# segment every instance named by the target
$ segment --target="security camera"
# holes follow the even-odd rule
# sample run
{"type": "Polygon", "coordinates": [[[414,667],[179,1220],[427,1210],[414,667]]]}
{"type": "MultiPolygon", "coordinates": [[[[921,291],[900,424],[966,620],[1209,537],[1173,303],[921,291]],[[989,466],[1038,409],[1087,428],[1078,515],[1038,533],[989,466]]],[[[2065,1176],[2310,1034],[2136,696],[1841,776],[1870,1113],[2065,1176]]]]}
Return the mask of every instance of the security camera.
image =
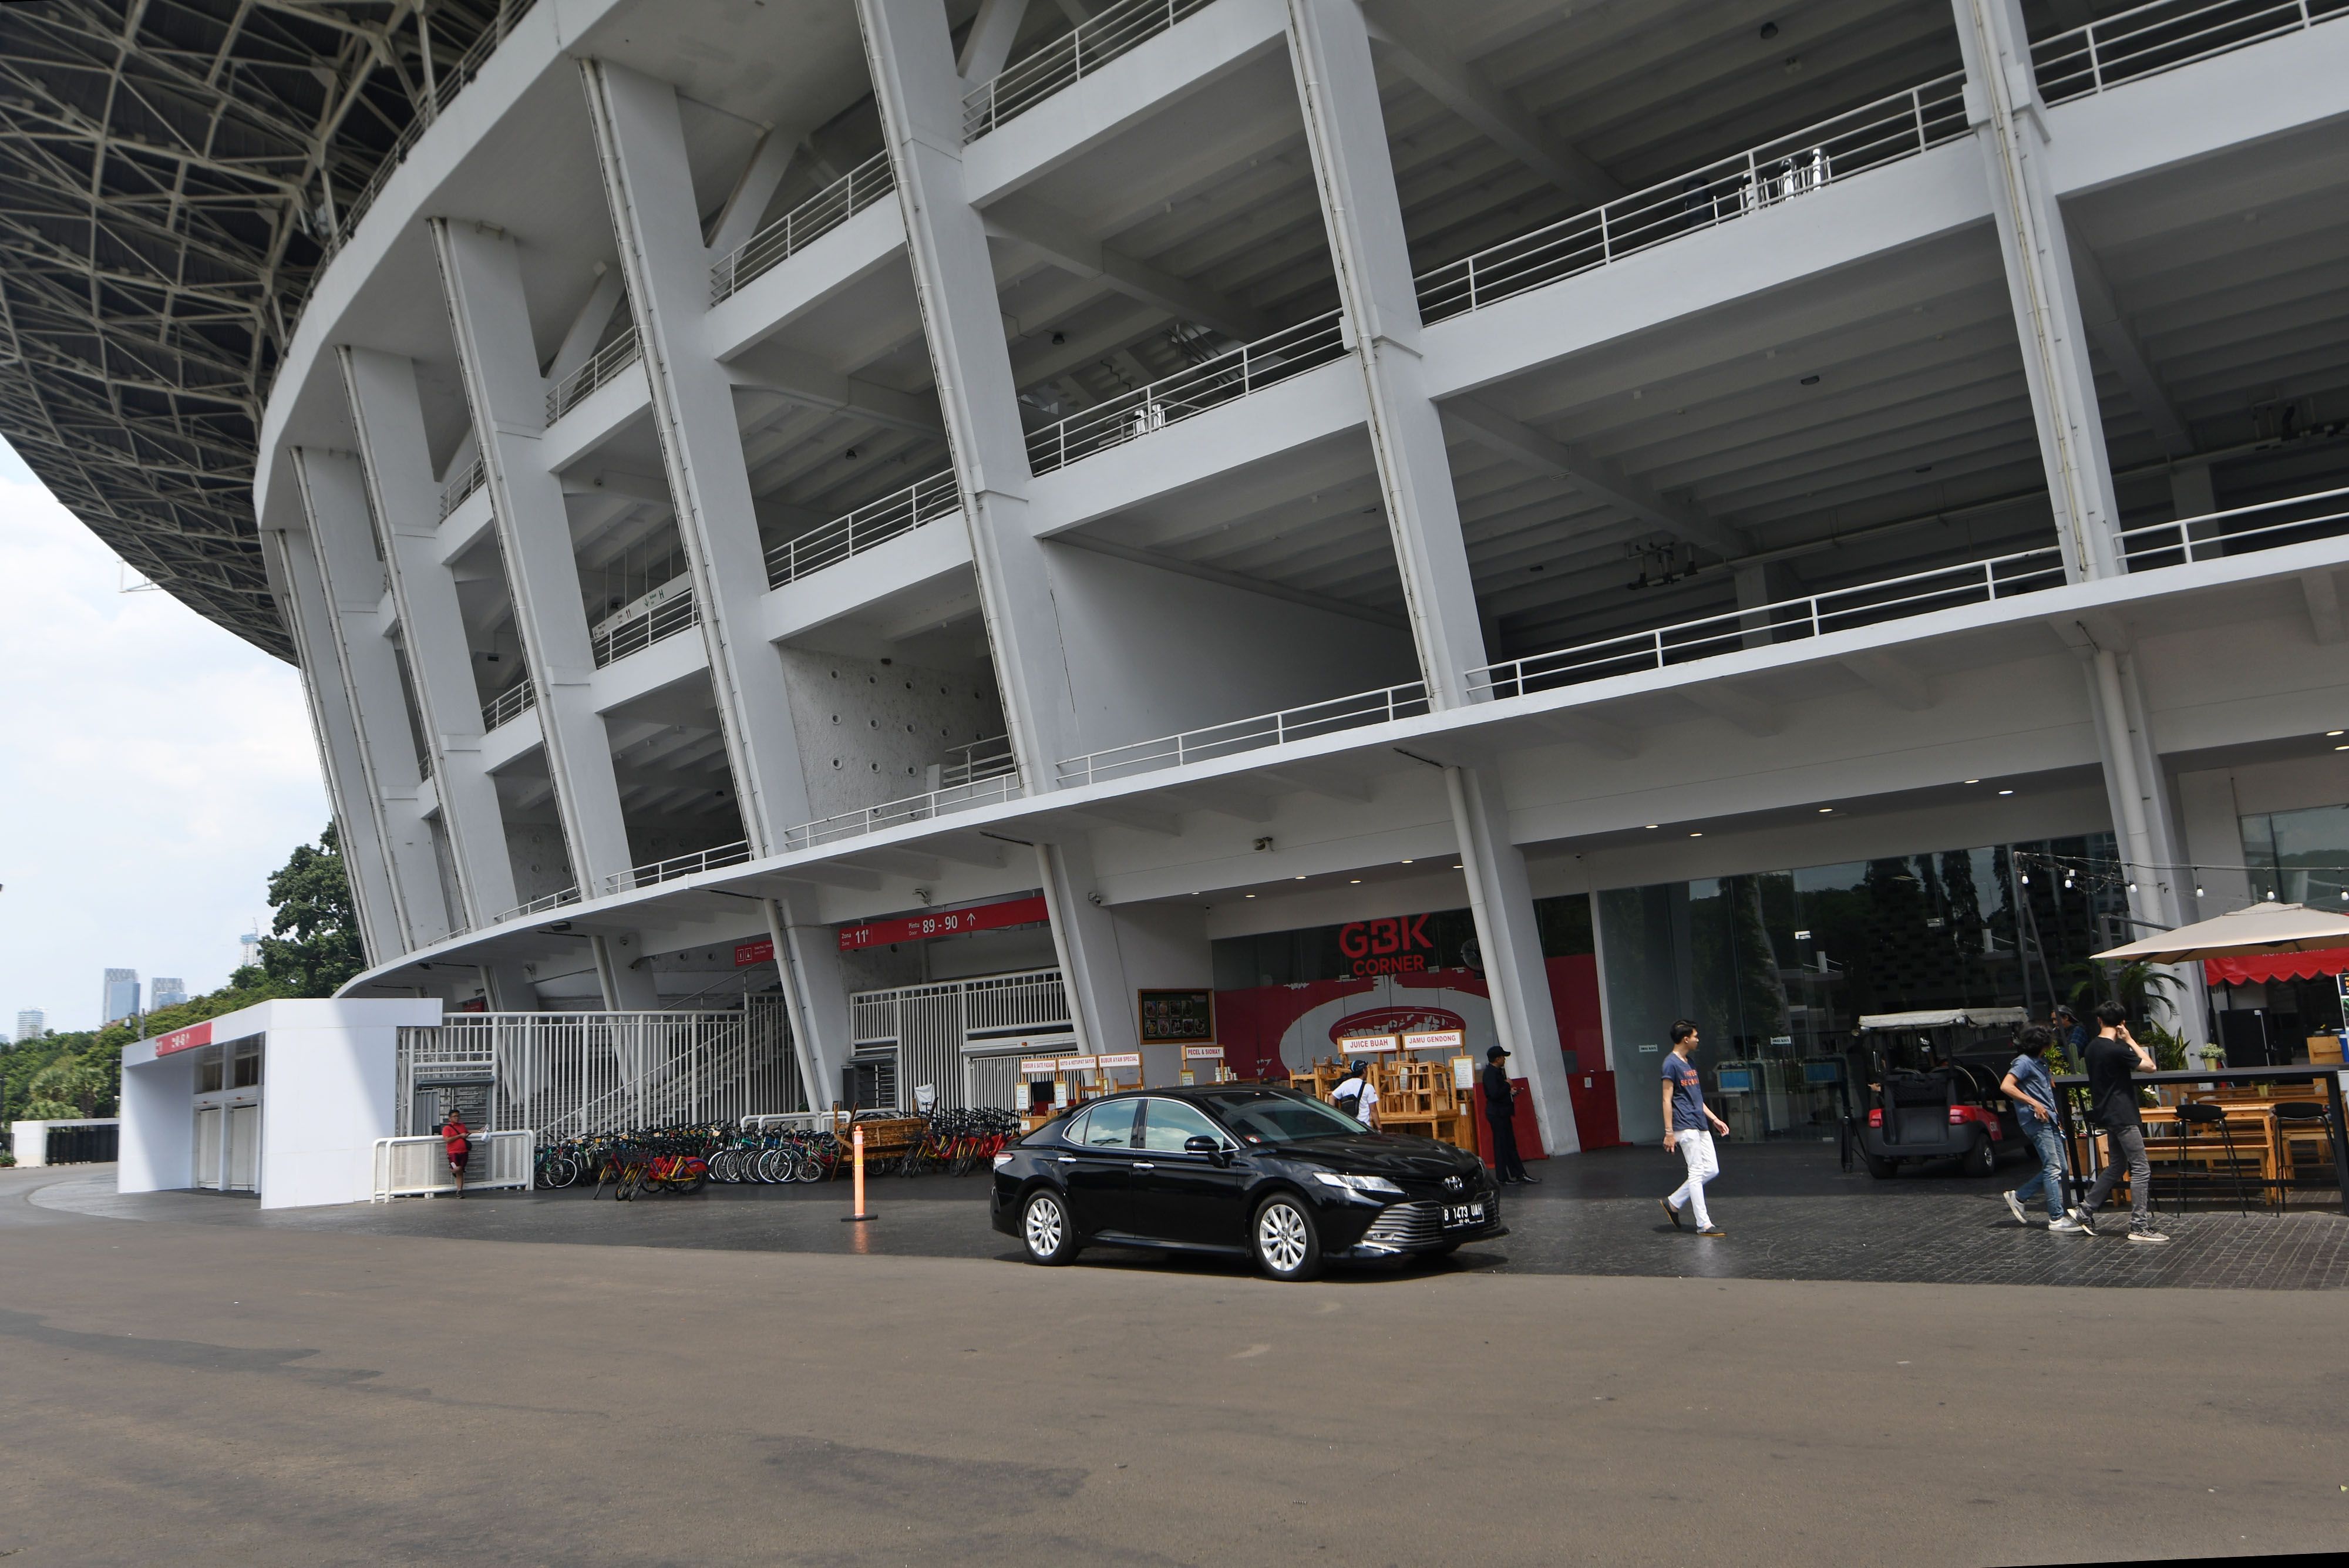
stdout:
{"type": "Polygon", "coordinates": [[[1260,836],[1254,840],[1253,848],[1255,852],[1270,852],[1274,846],[1274,839],[1270,836],[1260,836]]]}
{"type": "Polygon", "coordinates": [[[1090,903],[1097,907],[1102,906],[1104,902],[1101,894],[1096,890],[1088,893],[1087,897],[1090,903]]]}

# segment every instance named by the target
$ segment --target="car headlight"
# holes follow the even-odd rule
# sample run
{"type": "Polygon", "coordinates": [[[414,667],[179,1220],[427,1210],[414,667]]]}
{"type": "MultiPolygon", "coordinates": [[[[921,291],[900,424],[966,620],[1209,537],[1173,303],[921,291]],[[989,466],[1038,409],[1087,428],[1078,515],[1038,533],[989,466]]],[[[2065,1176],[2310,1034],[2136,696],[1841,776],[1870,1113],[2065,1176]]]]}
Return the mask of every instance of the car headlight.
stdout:
{"type": "Polygon", "coordinates": [[[1015,1157],[1009,1152],[999,1152],[992,1157],[992,1163],[995,1169],[999,1170],[1011,1163],[1015,1157]]]}
{"type": "Polygon", "coordinates": [[[1313,1178],[1323,1184],[1368,1197],[1402,1197],[1403,1192],[1396,1184],[1382,1177],[1317,1171],[1313,1178]]]}

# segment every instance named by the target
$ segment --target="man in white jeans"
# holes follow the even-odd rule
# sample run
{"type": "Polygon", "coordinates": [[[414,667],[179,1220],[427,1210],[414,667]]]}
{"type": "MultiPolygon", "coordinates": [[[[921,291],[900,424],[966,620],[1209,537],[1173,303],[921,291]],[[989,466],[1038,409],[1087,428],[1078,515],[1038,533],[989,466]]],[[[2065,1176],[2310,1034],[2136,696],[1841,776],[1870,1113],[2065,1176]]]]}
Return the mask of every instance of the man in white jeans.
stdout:
{"type": "Polygon", "coordinates": [[[1702,1188],[1719,1170],[1711,1128],[1717,1127],[1723,1137],[1730,1127],[1704,1104],[1699,1075],[1689,1059],[1700,1042],[1696,1024],[1683,1018],[1671,1026],[1672,1049],[1662,1061],[1662,1115],[1665,1127],[1664,1147],[1680,1151],[1686,1164],[1687,1180],[1669,1197],[1660,1200],[1675,1229],[1682,1229],[1682,1208],[1688,1207],[1701,1236],[1718,1237],[1725,1234],[1708,1216],[1702,1188]]]}

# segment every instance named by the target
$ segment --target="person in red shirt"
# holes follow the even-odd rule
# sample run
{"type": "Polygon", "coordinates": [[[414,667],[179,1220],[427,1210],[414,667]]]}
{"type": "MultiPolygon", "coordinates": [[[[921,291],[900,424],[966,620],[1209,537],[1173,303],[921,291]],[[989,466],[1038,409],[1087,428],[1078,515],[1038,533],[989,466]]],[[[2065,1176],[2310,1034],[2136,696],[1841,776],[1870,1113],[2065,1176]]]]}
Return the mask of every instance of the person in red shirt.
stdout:
{"type": "Polygon", "coordinates": [[[466,1172],[470,1156],[469,1129],[458,1113],[452,1109],[440,1132],[460,1199],[463,1198],[466,1172]]]}

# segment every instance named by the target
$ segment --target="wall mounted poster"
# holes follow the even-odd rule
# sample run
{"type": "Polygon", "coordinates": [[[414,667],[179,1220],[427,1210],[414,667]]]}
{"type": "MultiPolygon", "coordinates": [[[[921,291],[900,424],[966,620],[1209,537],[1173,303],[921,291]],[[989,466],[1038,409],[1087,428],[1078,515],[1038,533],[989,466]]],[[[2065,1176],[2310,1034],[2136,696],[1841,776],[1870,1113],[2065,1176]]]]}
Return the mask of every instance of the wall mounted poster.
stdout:
{"type": "Polygon", "coordinates": [[[1138,992],[1140,1016],[1140,1038],[1146,1044],[1214,1042],[1213,991],[1204,990],[1144,990],[1138,992]]]}

